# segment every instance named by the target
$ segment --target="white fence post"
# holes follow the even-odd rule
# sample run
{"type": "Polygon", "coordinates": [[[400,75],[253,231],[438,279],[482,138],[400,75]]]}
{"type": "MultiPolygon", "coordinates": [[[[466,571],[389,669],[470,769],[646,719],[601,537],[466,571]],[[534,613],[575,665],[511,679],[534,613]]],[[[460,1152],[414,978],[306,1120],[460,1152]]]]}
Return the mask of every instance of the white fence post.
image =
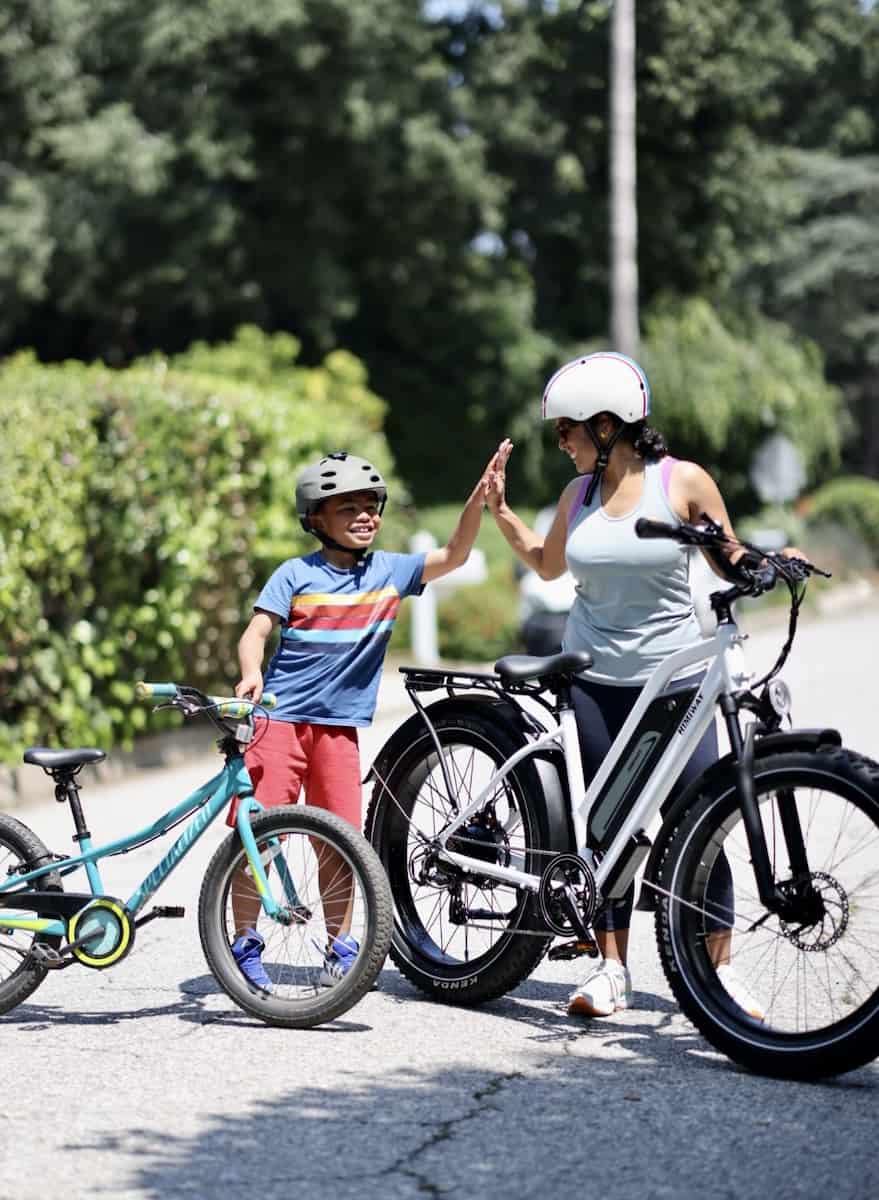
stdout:
{"type": "MultiPolygon", "coordinates": [[[[428,584],[423,593],[412,598],[412,651],[417,666],[436,666],[439,661],[437,628],[436,593],[434,584],[428,584]]],[[[437,544],[436,538],[427,531],[418,531],[411,537],[410,548],[413,553],[425,553],[435,548],[437,544]]]]}

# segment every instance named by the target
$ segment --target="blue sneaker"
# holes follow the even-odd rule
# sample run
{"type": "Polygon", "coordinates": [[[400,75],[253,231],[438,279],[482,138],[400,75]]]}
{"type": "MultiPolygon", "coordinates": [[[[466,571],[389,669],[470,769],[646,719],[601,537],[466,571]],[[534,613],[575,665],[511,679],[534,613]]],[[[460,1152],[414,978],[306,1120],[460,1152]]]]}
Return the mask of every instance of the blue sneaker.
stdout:
{"type": "Polygon", "coordinates": [[[323,967],[319,981],[320,985],[324,987],[331,987],[344,978],[354,964],[360,948],[359,943],[352,935],[347,933],[336,936],[331,943],[329,952],[325,954],[323,967]]]}
{"type": "Polygon", "coordinates": [[[231,948],[232,954],[240,970],[248,981],[265,991],[272,991],[272,983],[261,961],[261,955],[265,945],[264,939],[254,928],[248,928],[245,933],[234,941],[231,948]]]}

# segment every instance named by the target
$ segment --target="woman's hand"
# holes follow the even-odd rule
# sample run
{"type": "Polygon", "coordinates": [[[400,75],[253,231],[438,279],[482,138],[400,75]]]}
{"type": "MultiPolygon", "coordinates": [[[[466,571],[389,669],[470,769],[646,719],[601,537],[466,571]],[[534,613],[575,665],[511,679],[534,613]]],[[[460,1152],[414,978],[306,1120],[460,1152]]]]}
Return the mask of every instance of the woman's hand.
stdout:
{"type": "Polygon", "coordinates": [[[513,444],[508,438],[503,440],[487,466],[481,481],[484,503],[492,513],[496,514],[505,502],[505,468],[513,448],[513,444]]]}

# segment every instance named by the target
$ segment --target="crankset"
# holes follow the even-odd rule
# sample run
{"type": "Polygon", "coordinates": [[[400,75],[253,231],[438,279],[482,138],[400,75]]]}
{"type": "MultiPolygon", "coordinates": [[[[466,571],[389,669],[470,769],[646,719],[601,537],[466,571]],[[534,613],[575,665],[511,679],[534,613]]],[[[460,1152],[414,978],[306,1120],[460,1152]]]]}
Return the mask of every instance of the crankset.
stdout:
{"type": "Polygon", "coordinates": [[[591,925],[597,907],[597,890],[593,873],[590,867],[580,856],[573,854],[560,854],[553,858],[544,870],[538,893],[541,913],[549,929],[561,936],[577,935],[577,939],[587,943],[592,942],[591,925]]]}

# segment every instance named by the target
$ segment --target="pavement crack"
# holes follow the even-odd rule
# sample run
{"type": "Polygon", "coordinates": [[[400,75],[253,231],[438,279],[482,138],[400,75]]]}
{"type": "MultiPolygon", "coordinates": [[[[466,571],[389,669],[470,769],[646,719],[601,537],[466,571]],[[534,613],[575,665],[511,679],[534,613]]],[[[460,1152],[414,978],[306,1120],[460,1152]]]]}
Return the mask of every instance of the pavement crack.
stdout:
{"type": "Polygon", "coordinates": [[[445,1194],[445,1190],[431,1179],[428,1172],[420,1167],[419,1161],[433,1148],[453,1140],[459,1128],[488,1108],[496,1108],[489,1101],[511,1082],[526,1078],[522,1072],[512,1072],[493,1077],[472,1093],[473,1104],[463,1113],[439,1122],[428,1137],[380,1173],[383,1177],[398,1174],[409,1177],[416,1184],[418,1191],[430,1196],[439,1197],[445,1194]]]}

